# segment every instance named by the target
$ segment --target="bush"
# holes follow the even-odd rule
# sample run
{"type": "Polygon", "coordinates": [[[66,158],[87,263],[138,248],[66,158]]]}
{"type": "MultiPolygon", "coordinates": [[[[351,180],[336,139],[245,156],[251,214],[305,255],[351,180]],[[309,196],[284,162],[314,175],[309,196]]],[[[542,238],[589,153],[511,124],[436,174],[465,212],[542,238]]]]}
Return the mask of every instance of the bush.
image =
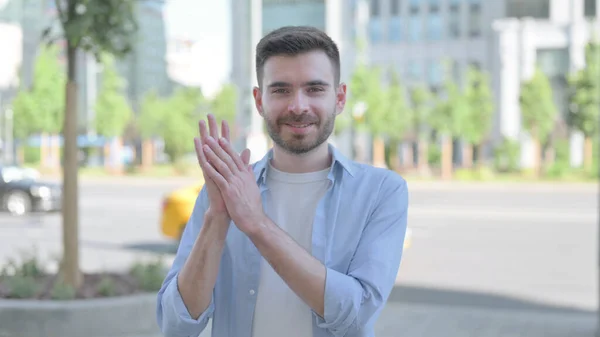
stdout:
{"type": "Polygon", "coordinates": [[[519,171],[520,153],[520,145],[518,141],[504,138],[501,143],[494,148],[494,167],[496,171],[506,173],[519,171]]]}

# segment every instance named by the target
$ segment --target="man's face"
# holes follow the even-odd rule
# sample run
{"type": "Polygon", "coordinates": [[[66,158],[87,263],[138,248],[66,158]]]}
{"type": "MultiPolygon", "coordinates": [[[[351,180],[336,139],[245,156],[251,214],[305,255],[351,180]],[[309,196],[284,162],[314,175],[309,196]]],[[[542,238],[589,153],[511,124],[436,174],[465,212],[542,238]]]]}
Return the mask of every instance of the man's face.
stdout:
{"type": "Polygon", "coordinates": [[[264,65],[261,89],[255,87],[254,94],[257,109],[265,120],[269,134],[276,145],[290,153],[297,154],[307,153],[327,141],[333,130],[336,115],[342,112],[346,99],[346,87],[344,83],[336,86],[334,68],[331,62],[323,51],[314,51],[294,56],[278,56],[270,57],[264,65]]]}

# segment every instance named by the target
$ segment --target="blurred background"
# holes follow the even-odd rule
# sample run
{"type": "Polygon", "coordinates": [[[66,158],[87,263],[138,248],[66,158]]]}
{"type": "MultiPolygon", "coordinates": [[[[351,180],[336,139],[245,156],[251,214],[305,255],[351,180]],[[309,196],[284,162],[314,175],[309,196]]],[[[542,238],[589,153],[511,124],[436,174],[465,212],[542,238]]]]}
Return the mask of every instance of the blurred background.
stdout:
{"type": "Polygon", "coordinates": [[[375,329],[378,336],[598,336],[598,174],[600,111],[600,0],[55,0],[0,0],[0,317],[0,337],[75,336],[121,337],[159,336],[154,314],[156,293],[177,249],[177,243],[203,183],[191,140],[197,133],[197,121],[210,113],[231,123],[236,148],[250,147],[255,161],[262,157],[271,145],[250,93],[255,83],[254,47],[263,35],[283,25],[310,25],[326,31],[339,45],[342,61],[342,80],[350,86],[346,111],[338,117],[331,142],[350,158],[399,172],[408,181],[410,192],[409,227],[397,283],[375,329]]]}

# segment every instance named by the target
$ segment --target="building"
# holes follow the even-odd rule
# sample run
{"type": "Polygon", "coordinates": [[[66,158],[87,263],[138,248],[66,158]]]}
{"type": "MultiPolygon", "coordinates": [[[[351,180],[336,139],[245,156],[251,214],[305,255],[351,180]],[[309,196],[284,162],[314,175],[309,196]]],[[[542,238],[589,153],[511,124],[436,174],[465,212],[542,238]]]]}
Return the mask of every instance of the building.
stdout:
{"type": "MultiPolygon", "coordinates": [[[[372,64],[393,65],[407,84],[425,83],[435,92],[445,79],[444,62],[451,64],[449,76],[460,83],[467,66],[473,65],[489,73],[496,103],[496,111],[492,134],[492,144],[505,137],[519,140],[522,146],[521,163],[523,167],[529,167],[533,163],[532,144],[526,133],[522,132],[518,100],[521,82],[531,76],[536,64],[540,64],[541,68],[551,79],[555,100],[563,117],[566,113],[566,85],[565,76],[568,72],[582,67],[585,43],[590,39],[592,29],[598,31],[598,11],[600,0],[405,0],[370,0],[369,5],[368,34],[369,48],[369,59],[372,64]]],[[[574,134],[571,139],[573,165],[581,165],[581,136],[574,134]]],[[[454,159],[460,161],[460,149],[454,159]]]]}
{"type": "MultiPolygon", "coordinates": [[[[493,126],[491,144],[496,143],[505,137],[519,140],[523,147],[521,164],[526,167],[532,163],[531,142],[521,128],[518,101],[521,80],[526,80],[537,63],[550,76],[557,104],[563,116],[566,112],[564,76],[570,71],[582,67],[584,47],[594,29],[598,32],[598,11],[600,0],[329,0],[248,0],[233,8],[234,38],[234,77],[242,88],[254,85],[253,63],[248,63],[247,58],[254,55],[248,43],[254,46],[260,37],[249,38],[248,27],[252,27],[262,35],[284,25],[311,25],[325,30],[339,44],[342,55],[342,79],[347,80],[358,57],[356,42],[360,38],[368,42],[364,57],[370,64],[394,67],[407,85],[425,84],[435,91],[439,89],[446,75],[461,83],[468,66],[475,66],[489,73],[496,105],[495,121],[493,126]],[[444,66],[446,62],[450,65],[450,72],[446,74],[444,66]],[[250,21],[261,22],[259,27],[250,21]]],[[[580,152],[581,135],[574,134],[571,138],[572,165],[580,165],[582,158],[580,152]]],[[[254,110],[249,101],[242,116],[255,116],[249,112],[254,110]]],[[[460,150],[455,153],[455,161],[460,162],[460,150]]]]}

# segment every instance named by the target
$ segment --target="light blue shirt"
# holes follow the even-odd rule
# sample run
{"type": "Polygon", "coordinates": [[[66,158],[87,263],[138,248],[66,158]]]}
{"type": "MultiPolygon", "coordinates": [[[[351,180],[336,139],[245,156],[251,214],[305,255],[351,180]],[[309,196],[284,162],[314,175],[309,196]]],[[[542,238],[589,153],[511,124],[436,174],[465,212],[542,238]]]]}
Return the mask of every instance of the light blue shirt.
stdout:
{"type": "MultiPolygon", "coordinates": [[[[324,318],[313,312],[313,337],[339,336],[356,337],[372,337],[375,323],[394,285],[401,259],[407,224],[408,194],[406,180],[392,171],[353,162],[329,145],[333,160],[328,177],[330,181],[328,190],[318,204],[314,219],[312,237],[312,255],[326,266],[324,318]]],[[[206,311],[196,320],[191,317],[184,304],[177,285],[178,274],[190,252],[203,224],[204,214],[208,207],[207,193],[203,187],[184,232],[173,264],[158,294],[157,301],[157,318],[159,326],[166,337],[196,337],[204,330],[212,317],[212,337],[252,337],[252,327],[262,256],[249,238],[232,223],[227,236],[216,283],[211,301],[206,311]]],[[[264,200],[264,192],[268,190],[266,183],[267,167],[272,155],[271,150],[263,159],[252,166],[264,200]]]]}

